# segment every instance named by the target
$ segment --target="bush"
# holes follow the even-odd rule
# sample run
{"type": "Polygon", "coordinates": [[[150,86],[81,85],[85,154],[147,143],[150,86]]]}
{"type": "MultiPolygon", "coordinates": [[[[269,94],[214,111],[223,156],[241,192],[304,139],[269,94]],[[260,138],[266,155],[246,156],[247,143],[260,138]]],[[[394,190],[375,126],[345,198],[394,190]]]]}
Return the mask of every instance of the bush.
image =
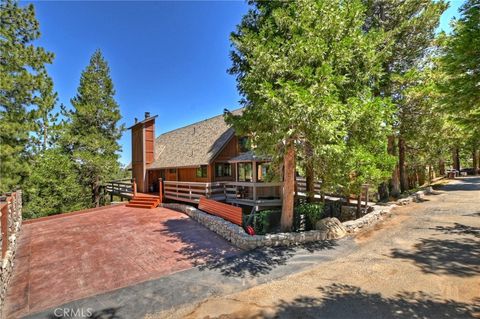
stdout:
{"type": "Polygon", "coordinates": [[[306,220],[305,230],[314,229],[317,222],[324,217],[324,205],[321,203],[302,203],[295,207],[295,214],[298,216],[305,216],[306,220]]]}
{"type": "MultiPolygon", "coordinates": [[[[264,210],[255,213],[253,220],[253,227],[257,235],[263,235],[272,232],[273,229],[278,222],[277,219],[279,220],[279,211],[275,210],[264,210]]],[[[245,218],[244,223],[245,225],[251,215],[246,215],[245,218]]]]}

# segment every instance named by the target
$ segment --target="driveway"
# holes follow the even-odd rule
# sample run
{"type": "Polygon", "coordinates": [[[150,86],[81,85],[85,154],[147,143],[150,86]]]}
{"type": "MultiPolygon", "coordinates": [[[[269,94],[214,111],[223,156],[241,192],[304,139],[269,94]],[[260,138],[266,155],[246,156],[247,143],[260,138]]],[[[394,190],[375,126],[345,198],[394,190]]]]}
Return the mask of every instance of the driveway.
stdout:
{"type": "Polygon", "coordinates": [[[470,318],[480,314],[480,249],[480,178],[464,178],[428,197],[423,202],[395,209],[393,215],[375,227],[356,236],[334,241],[326,241],[298,246],[257,249],[249,252],[233,253],[230,257],[220,258],[209,250],[197,250],[194,245],[182,250],[181,258],[202,259],[198,266],[125,287],[62,304],[28,316],[28,318],[56,318],[56,310],[84,311],[93,318],[327,318],[470,318]]]}
{"type": "Polygon", "coordinates": [[[152,315],[147,318],[345,318],[480,318],[480,178],[469,177],[460,179],[443,187],[433,195],[427,196],[424,202],[395,209],[393,217],[353,238],[356,248],[351,252],[333,260],[320,262],[311,269],[241,291],[226,295],[208,298],[199,303],[152,315]]]}
{"type": "Polygon", "coordinates": [[[59,215],[53,217],[24,224],[20,238],[16,257],[14,273],[8,292],[6,310],[8,318],[15,318],[36,312],[74,300],[95,295],[167,275],[199,265],[207,260],[221,259],[240,252],[222,238],[181,213],[164,208],[148,209],[129,208],[122,205],[87,213],[59,215]]]}

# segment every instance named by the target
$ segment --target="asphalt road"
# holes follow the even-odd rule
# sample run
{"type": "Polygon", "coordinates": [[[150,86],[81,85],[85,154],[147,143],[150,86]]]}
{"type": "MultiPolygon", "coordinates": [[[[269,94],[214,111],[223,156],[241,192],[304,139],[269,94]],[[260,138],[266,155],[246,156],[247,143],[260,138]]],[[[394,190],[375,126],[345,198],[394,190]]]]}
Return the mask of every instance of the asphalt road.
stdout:
{"type": "Polygon", "coordinates": [[[353,239],[339,243],[341,253],[328,260],[319,260],[316,265],[300,272],[229,294],[213,296],[169,311],[158,312],[148,318],[345,318],[480,318],[480,178],[467,177],[459,179],[426,197],[424,201],[395,209],[392,217],[370,229],[359,234],[353,239]]]}

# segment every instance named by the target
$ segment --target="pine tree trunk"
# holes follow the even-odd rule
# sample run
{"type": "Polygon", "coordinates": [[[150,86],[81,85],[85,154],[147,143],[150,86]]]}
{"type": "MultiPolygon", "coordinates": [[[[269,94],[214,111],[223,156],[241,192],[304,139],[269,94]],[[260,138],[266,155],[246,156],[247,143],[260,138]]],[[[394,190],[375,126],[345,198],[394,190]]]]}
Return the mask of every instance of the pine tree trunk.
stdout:
{"type": "Polygon", "coordinates": [[[472,154],[473,163],[473,167],[474,175],[477,175],[479,163],[478,162],[478,152],[479,154],[478,150],[475,149],[472,154]]]}
{"type": "Polygon", "coordinates": [[[94,205],[94,207],[99,207],[100,198],[100,194],[99,189],[100,191],[99,183],[99,179],[97,175],[95,178],[95,181],[92,188],[92,201],[94,205]]]}
{"type": "Polygon", "coordinates": [[[434,177],[434,171],[432,166],[431,163],[428,167],[428,185],[431,185],[431,183],[434,177]]]}
{"type": "Polygon", "coordinates": [[[399,170],[400,188],[401,192],[404,192],[408,190],[408,180],[405,163],[405,140],[401,137],[399,137],[398,145],[399,155],[398,153],[399,162],[398,167],[399,165],[399,170]]]}
{"type": "Polygon", "coordinates": [[[440,161],[439,159],[439,175],[441,176],[445,176],[445,162],[442,158],[440,161]]]}
{"type": "Polygon", "coordinates": [[[306,165],[305,169],[306,177],[306,190],[307,202],[310,203],[314,202],[315,198],[315,186],[313,160],[313,150],[312,146],[310,142],[306,141],[305,145],[306,165]]]}
{"type": "Polygon", "coordinates": [[[286,150],[283,161],[284,170],[283,191],[282,205],[281,226],[281,231],[286,232],[291,231],[293,223],[294,198],[295,178],[295,150],[293,141],[288,141],[286,146],[286,150]]]}
{"type": "Polygon", "coordinates": [[[361,212],[361,191],[360,191],[357,197],[356,214],[356,219],[360,218],[361,212]]]}
{"type": "Polygon", "coordinates": [[[455,148],[453,152],[453,164],[455,170],[460,171],[460,164],[459,153],[459,149],[457,148],[455,148]]]}

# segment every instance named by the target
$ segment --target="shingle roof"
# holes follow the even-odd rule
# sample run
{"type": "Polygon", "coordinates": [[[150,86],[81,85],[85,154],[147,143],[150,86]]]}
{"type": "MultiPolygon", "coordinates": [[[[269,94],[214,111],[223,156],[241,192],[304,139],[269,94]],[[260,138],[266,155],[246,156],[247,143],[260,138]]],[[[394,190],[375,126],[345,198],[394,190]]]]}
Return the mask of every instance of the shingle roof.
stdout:
{"type": "Polygon", "coordinates": [[[272,159],[271,158],[267,156],[257,155],[252,151],[247,151],[249,152],[242,153],[237,156],[230,159],[229,162],[236,162],[255,161],[269,161],[272,159]]]}
{"type": "MultiPolygon", "coordinates": [[[[163,168],[184,167],[206,165],[210,163],[232,137],[235,131],[225,123],[223,115],[219,115],[214,117],[162,134],[155,139],[155,158],[154,162],[148,165],[146,169],[163,168]]],[[[235,114],[240,114],[242,109],[231,112],[235,114]]]]}

